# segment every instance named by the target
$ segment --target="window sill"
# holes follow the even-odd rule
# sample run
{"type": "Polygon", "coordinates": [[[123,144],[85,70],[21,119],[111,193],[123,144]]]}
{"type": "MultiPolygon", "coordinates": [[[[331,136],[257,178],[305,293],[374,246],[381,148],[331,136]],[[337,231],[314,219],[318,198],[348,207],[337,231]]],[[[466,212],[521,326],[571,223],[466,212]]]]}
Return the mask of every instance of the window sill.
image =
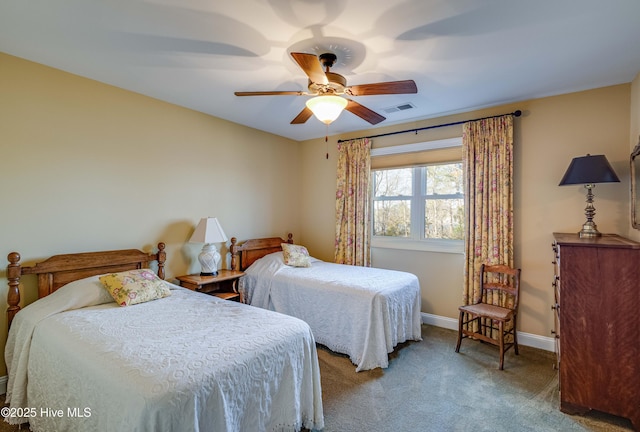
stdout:
{"type": "Polygon", "coordinates": [[[424,240],[416,240],[400,238],[373,237],[371,241],[371,247],[376,248],[382,248],[408,250],[460,254],[464,254],[464,240],[440,240],[436,239],[424,240]]]}

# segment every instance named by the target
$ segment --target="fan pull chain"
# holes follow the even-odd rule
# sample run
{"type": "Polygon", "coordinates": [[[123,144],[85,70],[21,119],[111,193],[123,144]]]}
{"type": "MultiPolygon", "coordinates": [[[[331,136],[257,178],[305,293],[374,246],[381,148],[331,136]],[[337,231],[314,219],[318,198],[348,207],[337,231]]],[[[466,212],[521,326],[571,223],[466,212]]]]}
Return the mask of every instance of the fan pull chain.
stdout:
{"type": "Polygon", "coordinates": [[[325,143],[326,147],[326,157],[327,161],[329,159],[328,144],[328,129],[329,125],[327,123],[326,125],[325,143]]]}

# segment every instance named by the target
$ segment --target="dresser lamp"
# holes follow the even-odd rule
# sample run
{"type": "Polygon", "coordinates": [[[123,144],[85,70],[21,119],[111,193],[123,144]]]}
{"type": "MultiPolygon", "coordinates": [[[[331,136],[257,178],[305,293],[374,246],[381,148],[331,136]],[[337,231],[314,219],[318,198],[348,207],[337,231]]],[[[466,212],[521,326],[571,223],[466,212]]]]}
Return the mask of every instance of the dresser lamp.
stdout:
{"type": "Polygon", "coordinates": [[[620,181],[613,169],[604,155],[591,155],[587,154],[586,156],[573,158],[559,185],[583,184],[587,191],[587,205],[585,210],[585,214],[587,219],[579,233],[580,238],[590,238],[602,236],[593,220],[595,214],[595,209],[593,205],[593,195],[592,191],[596,183],[616,182],[620,181]]]}
{"type": "Polygon", "coordinates": [[[220,255],[214,243],[222,243],[228,240],[217,218],[211,217],[201,219],[189,241],[191,243],[205,243],[199,255],[198,259],[201,265],[201,276],[216,276],[219,262],[220,262],[220,255]]]}

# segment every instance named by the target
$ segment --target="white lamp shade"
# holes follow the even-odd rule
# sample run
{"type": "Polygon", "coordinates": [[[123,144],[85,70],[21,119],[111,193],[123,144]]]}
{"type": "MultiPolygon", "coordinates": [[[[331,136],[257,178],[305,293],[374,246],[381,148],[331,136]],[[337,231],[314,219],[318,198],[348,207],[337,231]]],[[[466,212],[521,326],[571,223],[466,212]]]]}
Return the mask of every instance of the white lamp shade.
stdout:
{"type": "Polygon", "coordinates": [[[190,239],[189,242],[194,243],[206,243],[204,244],[226,242],[228,239],[216,217],[208,217],[201,219],[190,239]]]}
{"type": "Polygon", "coordinates": [[[329,124],[336,120],[345,107],[347,106],[348,102],[345,98],[333,95],[325,95],[321,96],[318,96],[311,99],[307,100],[306,105],[320,121],[326,124],[329,124]]]}

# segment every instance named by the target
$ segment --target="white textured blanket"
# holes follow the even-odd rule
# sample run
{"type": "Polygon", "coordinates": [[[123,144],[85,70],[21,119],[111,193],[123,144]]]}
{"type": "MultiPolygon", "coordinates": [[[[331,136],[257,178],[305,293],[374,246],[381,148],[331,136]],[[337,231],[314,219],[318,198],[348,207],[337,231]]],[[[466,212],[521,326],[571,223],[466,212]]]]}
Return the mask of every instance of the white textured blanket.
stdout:
{"type": "Polygon", "coordinates": [[[302,319],[310,325],[316,341],[335,351],[349,355],[352,362],[357,365],[356,371],[388,367],[388,355],[398,343],[410,340],[421,340],[420,291],[419,282],[415,275],[399,271],[335,264],[312,259],[312,266],[307,268],[290,267],[284,264],[281,251],[259,259],[248,268],[240,286],[247,303],[302,319]]]}
{"type": "MultiPolygon", "coordinates": [[[[65,287],[21,310],[13,321],[5,353],[10,376],[7,397],[14,412],[26,415],[6,419],[14,424],[28,420],[33,431],[250,431],[298,430],[302,428],[323,429],[323,417],[319,368],[314,339],[307,324],[297,319],[200,294],[175,286],[170,297],[126,307],[94,299],[87,303],[70,301],[82,295],[65,287]]],[[[87,287],[75,286],[83,292],[87,295],[87,287]]],[[[88,283],[96,283],[94,277],[88,283]]]]}

